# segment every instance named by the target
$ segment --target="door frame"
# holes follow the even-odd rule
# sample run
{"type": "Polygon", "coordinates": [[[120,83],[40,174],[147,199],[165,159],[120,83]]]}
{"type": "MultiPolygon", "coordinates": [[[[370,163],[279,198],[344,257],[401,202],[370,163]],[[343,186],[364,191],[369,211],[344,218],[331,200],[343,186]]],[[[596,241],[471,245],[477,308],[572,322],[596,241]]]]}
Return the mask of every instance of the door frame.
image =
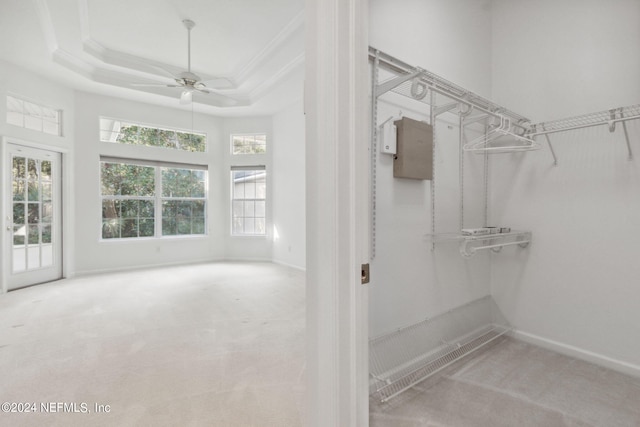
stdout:
{"type": "MultiPolygon", "coordinates": [[[[5,165],[9,158],[8,149],[9,144],[18,145],[30,148],[54,152],[60,154],[61,158],[60,166],[61,170],[61,216],[62,272],[61,278],[70,277],[71,265],[71,244],[73,233],[69,232],[72,219],[69,214],[72,193],[69,186],[70,182],[70,173],[68,165],[71,165],[71,152],[65,148],[3,135],[1,139],[0,158],[0,164],[5,165]]],[[[11,268],[7,251],[7,243],[6,219],[11,213],[11,207],[7,204],[6,183],[9,178],[10,171],[2,167],[3,172],[0,178],[0,212],[2,220],[0,230],[0,262],[0,294],[8,292],[8,279],[11,268]]]]}
{"type": "Polygon", "coordinates": [[[368,42],[368,0],[306,0],[305,90],[306,142],[307,281],[306,288],[307,329],[307,397],[306,426],[364,427],[369,425],[368,348],[368,285],[361,285],[361,265],[370,262],[369,242],[370,194],[369,178],[370,154],[370,116],[368,42]]]}

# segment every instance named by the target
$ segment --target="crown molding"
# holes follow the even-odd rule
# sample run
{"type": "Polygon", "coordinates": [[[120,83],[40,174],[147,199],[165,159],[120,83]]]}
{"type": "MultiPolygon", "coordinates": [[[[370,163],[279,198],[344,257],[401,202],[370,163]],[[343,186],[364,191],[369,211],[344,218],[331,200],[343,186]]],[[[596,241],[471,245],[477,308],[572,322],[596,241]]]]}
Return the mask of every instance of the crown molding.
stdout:
{"type": "Polygon", "coordinates": [[[257,54],[244,66],[235,74],[238,81],[244,81],[258,68],[267,60],[291,37],[304,25],[304,10],[297,15],[257,54]]]}
{"type": "Polygon", "coordinates": [[[62,49],[58,48],[52,54],[52,60],[56,63],[86,78],[93,80],[93,77],[96,72],[97,68],[62,49]]]}
{"type": "Polygon", "coordinates": [[[254,88],[250,93],[250,99],[259,99],[282,81],[286,79],[287,76],[297,68],[303,65],[305,56],[304,52],[297,56],[291,61],[285,65],[270,77],[254,88]]]}
{"type": "Polygon", "coordinates": [[[44,39],[48,50],[52,54],[59,48],[54,27],[46,0],[33,0],[33,2],[43,34],[44,39]]]}

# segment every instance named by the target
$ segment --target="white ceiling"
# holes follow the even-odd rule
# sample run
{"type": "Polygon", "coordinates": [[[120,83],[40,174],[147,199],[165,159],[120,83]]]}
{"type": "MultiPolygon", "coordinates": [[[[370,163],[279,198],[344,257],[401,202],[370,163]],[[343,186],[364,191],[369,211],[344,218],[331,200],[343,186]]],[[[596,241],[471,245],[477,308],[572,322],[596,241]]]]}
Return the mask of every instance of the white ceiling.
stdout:
{"type": "Polygon", "coordinates": [[[191,70],[205,80],[220,76],[229,78],[235,86],[219,92],[238,100],[235,107],[224,107],[224,97],[195,94],[193,107],[196,111],[225,116],[272,114],[300,97],[303,89],[304,33],[303,0],[0,0],[0,58],[75,89],[178,108],[192,109],[178,103],[181,88],[132,87],[131,83],[175,83],[161,68],[176,74],[187,70],[187,31],[182,23],[182,19],[192,19],[196,24],[191,33],[191,70]]]}

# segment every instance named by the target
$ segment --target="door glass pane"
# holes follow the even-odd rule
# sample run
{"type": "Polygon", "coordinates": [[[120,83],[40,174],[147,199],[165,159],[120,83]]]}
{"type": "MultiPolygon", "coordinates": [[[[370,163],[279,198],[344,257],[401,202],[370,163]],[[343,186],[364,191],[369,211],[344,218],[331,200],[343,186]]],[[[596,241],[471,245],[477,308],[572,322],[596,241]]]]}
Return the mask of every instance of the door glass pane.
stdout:
{"type": "Polygon", "coordinates": [[[43,184],[42,182],[42,200],[45,201],[50,201],[52,197],[52,184],[48,182],[44,182],[43,184]]]}
{"type": "Polygon", "coordinates": [[[52,203],[48,202],[49,203],[43,203],[42,206],[42,212],[41,221],[45,223],[51,223],[52,221],[53,209],[52,203]]]}
{"type": "Polygon", "coordinates": [[[28,179],[31,180],[38,180],[39,175],[38,170],[39,161],[37,161],[33,159],[28,159],[28,179]]]}
{"type": "Polygon", "coordinates": [[[25,207],[24,203],[14,203],[13,210],[13,223],[16,224],[24,224],[25,222],[25,207]]]}
{"type": "Polygon", "coordinates": [[[26,241],[25,237],[26,233],[26,226],[22,225],[16,225],[15,227],[14,225],[13,241],[14,247],[19,246],[24,246],[26,241]]]}
{"type": "Polygon", "coordinates": [[[39,220],[39,208],[40,204],[38,203],[28,203],[28,223],[31,224],[38,224],[39,220]]]}
{"type": "Polygon", "coordinates": [[[51,179],[51,162],[49,161],[42,161],[41,164],[41,179],[44,181],[50,181],[51,179]]]}
{"type": "Polygon", "coordinates": [[[36,245],[40,243],[39,225],[29,225],[28,228],[28,238],[27,243],[30,245],[36,245]]]}
{"type": "Polygon", "coordinates": [[[52,231],[52,227],[50,224],[46,224],[42,226],[42,243],[44,244],[48,244],[52,243],[52,239],[51,237],[52,231]]]}
{"type": "Polygon", "coordinates": [[[28,200],[31,201],[39,201],[40,199],[39,187],[39,183],[36,181],[29,181],[28,184],[28,200]]]}
{"type": "Polygon", "coordinates": [[[16,201],[21,201],[26,200],[25,194],[26,190],[26,188],[25,181],[21,180],[17,180],[19,181],[15,181],[12,183],[13,193],[13,200],[16,201]]]}
{"type": "Polygon", "coordinates": [[[22,157],[14,157],[13,160],[13,168],[12,166],[13,173],[13,177],[16,178],[26,178],[26,169],[25,167],[26,163],[26,159],[22,157]]]}

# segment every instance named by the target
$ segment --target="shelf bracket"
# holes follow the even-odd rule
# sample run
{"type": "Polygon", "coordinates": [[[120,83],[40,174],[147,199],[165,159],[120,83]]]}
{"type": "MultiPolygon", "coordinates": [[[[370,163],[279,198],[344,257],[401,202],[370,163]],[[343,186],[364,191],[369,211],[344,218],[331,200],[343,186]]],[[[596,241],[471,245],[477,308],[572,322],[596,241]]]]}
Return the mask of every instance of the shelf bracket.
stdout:
{"type": "Polygon", "coordinates": [[[465,118],[464,123],[465,126],[485,120],[490,117],[490,115],[485,113],[481,113],[483,114],[477,114],[473,116],[469,116],[465,118]]]}
{"type": "MultiPolygon", "coordinates": [[[[628,151],[628,160],[633,160],[633,155],[630,143],[630,140],[627,127],[626,125],[626,121],[622,121],[622,125],[626,141],[626,143],[628,151]]],[[[620,114],[620,119],[624,118],[624,114],[621,109],[620,114]]]]}
{"type": "MultiPolygon", "coordinates": [[[[404,75],[388,80],[376,86],[376,91],[375,95],[377,97],[387,92],[392,90],[402,84],[408,81],[418,77],[424,72],[420,69],[416,69],[414,72],[404,75]]],[[[425,95],[426,93],[426,85],[425,87],[425,95]]]]}
{"type": "Polygon", "coordinates": [[[453,102],[435,108],[434,111],[434,115],[435,117],[439,116],[439,115],[452,110],[458,107],[460,103],[458,102],[453,102]]]}
{"type": "MultiPolygon", "coordinates": [[[[546,140],[548,145],[554,161],[552,165],[557,166],[558,164],[557,158],[552,144],[551,143],[550,138],[548,133],[544,133],[544,136],[546,140]]],[[[533,125],[532,129],[534,134],[536,131],[536,125],[533,125]]],[[[541,125],[542,130],[545,131],[544,125],[541,125]]]]}
{"type": "Polygon", "coordinates": [[[616,109],[609,110],[609,112],[610,120],[606,123],[608,123],[609,130],[610,132],[614,132],[615,131],[616,121],[616,117],[617,109],[616,109]]]}

